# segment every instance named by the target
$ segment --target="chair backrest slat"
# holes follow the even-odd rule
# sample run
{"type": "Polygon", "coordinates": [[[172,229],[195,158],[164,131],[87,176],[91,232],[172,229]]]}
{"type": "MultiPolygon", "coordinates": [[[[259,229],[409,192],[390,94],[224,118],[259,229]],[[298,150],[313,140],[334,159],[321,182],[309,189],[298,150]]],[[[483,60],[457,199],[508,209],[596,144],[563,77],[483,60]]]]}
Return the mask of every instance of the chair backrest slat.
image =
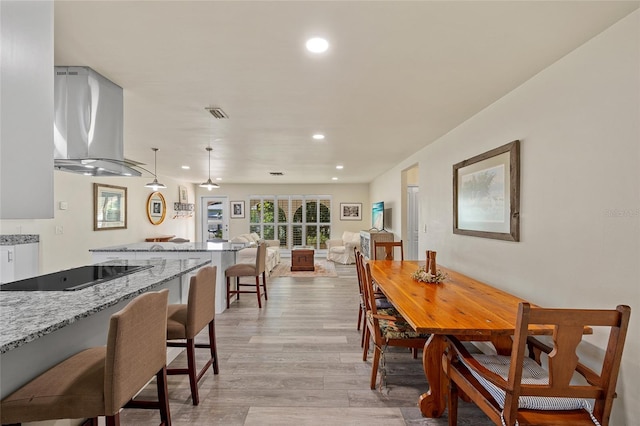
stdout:
{"type": "Polygon", "coordinates": [[[363,281],[361,267],[361,253],[356,246],[355,248],[354,246],[354,256],[356,267],[357,277],[359,288],[359,292],[362,296],[364,299],[363,281]]]}
{"type": "MultiPolygon", "coordinates": [[[[367,310],[371,311],[372,314],[377,315],[377,310],[375,292],[373,287],[373,283],[370,266],[369,262],[368,262],[362,258],[363,270],[363,278],[364,276],[363,285],[364,289],[366,298],[368,302],[367,305],[367,310]]],[[[374,322],[377,326],[377,319],[374,318],[374,322]]]]}
{"type": "Polygon", "coordinates": [[[400,253],[400,260],[404,260],[403,244],[402,240],[395,242],[384,242],[374,241],[374,260],[397,260],[394,255],[394,249],[399,247],[400,253]],[[378,248],[384,249],[384,259],[380,259],[378,255],[378,248]]]}

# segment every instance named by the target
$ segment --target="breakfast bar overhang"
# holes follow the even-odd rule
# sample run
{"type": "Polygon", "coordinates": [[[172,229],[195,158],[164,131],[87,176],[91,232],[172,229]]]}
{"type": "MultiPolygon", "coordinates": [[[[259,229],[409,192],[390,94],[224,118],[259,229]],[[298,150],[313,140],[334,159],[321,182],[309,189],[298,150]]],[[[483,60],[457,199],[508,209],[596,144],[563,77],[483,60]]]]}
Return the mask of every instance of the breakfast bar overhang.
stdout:
{"type": "Polygon", "coordinates": [[[134,265],[153,266],[130,274],[75,291],[4,291],[0,296],[0,371],[0,398],[7,396],[17,388],[61,361],[84,349],[105,344],[110,316],[121,309],[138,295],[146,292],[169,288],[169,303],[181,303],[184,289],[188,284],[187,276],[211,261],[200,259],[164,259],[160,260],[115,260],[107,263],[114,265],[134,265]]]}

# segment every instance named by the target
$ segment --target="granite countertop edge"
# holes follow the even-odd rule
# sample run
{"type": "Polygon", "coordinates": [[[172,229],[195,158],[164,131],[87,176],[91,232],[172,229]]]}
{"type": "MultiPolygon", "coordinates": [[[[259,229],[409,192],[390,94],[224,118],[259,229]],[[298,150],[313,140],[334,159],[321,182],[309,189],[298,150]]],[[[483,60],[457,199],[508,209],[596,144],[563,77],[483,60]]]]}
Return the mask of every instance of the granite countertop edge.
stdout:
{"type": "Polygon", "coordinates": [[[148,242],[138,243],[125,244],[114,246],[89,249],[90,252],[187,252],[236,252],[246,247],[244,243],[213,243],[201,242],[173,243],[169,242],[165,243],[148,242]]]}
{"type": "MultiPolygon", "coordinates": [[[[132,299],[140,294],[151,290],[169,281],[210,263],[209,260],[186,259],[188,260],[167,260],[131,261],[131,264],[152,264],[154,268],[129,275],[74,292],[2,292],[0,303],[0,319],[5,326],[0,334],[0,355],[84,318],[92,315],[126,300],[132,299]],[[25,306],[37,315],[19,317],[25,306]],[[140,280],[140,284],[130,282],[136,278],[140,280]],[[76,302],[74,306],[62,306],[71,302],[76,302]],[[159,268],[159,272],[154,272],[155,267],[159,268]],[[50,314],[40,314],[49,310],[50,314]],[[161,274],[154,278],[153,273],[161,274]],[[15,306],[23,307],[22,311],[15,306]]],[[[116,261],[116,263],[128,263],[127,259],[116,261]]],[[[111,261],[103,263],[113,264],[115,262],[111,261]]]]}

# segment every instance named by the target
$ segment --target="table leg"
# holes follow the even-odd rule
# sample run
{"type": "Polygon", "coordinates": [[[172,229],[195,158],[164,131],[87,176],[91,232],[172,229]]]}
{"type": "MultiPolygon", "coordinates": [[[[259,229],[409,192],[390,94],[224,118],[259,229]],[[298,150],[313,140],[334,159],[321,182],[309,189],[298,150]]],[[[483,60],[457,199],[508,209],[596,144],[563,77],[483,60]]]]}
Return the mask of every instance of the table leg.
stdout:
{"type": "Polygon", "coordinates": [[[446,346],[444,336],[440,335],[431,335],[425,345],[423,352],[423,366],[426,377],[430,387],[428,392],[420,396],[418,405],[423,416],[432,418],[442,416],[446,407],[447,382],[442,367],[442,355],[446,346]]]}
{"type": "Polygon", "coordinates": [[[492,336],[490,340],[493,344],[496,350],[498,355],[503,355],[510,356],[513,343],[511,336],[505,335],[495,335],[497,336],[492,336]]]}

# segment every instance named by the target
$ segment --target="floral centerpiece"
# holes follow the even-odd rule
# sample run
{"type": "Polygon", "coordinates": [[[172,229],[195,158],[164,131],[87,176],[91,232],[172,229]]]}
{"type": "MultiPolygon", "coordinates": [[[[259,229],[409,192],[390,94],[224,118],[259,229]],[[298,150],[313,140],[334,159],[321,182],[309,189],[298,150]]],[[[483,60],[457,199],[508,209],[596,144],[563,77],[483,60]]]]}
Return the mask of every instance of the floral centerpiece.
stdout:
{"type": "Polygon", "coordinates": [[[413,279],[420,282],[431,283],[441,283],[447,278],[447,274],[438,269],[435,272],[435,274],[430,273],[425,266],[421,266],[412,275],[413,279]]]}

